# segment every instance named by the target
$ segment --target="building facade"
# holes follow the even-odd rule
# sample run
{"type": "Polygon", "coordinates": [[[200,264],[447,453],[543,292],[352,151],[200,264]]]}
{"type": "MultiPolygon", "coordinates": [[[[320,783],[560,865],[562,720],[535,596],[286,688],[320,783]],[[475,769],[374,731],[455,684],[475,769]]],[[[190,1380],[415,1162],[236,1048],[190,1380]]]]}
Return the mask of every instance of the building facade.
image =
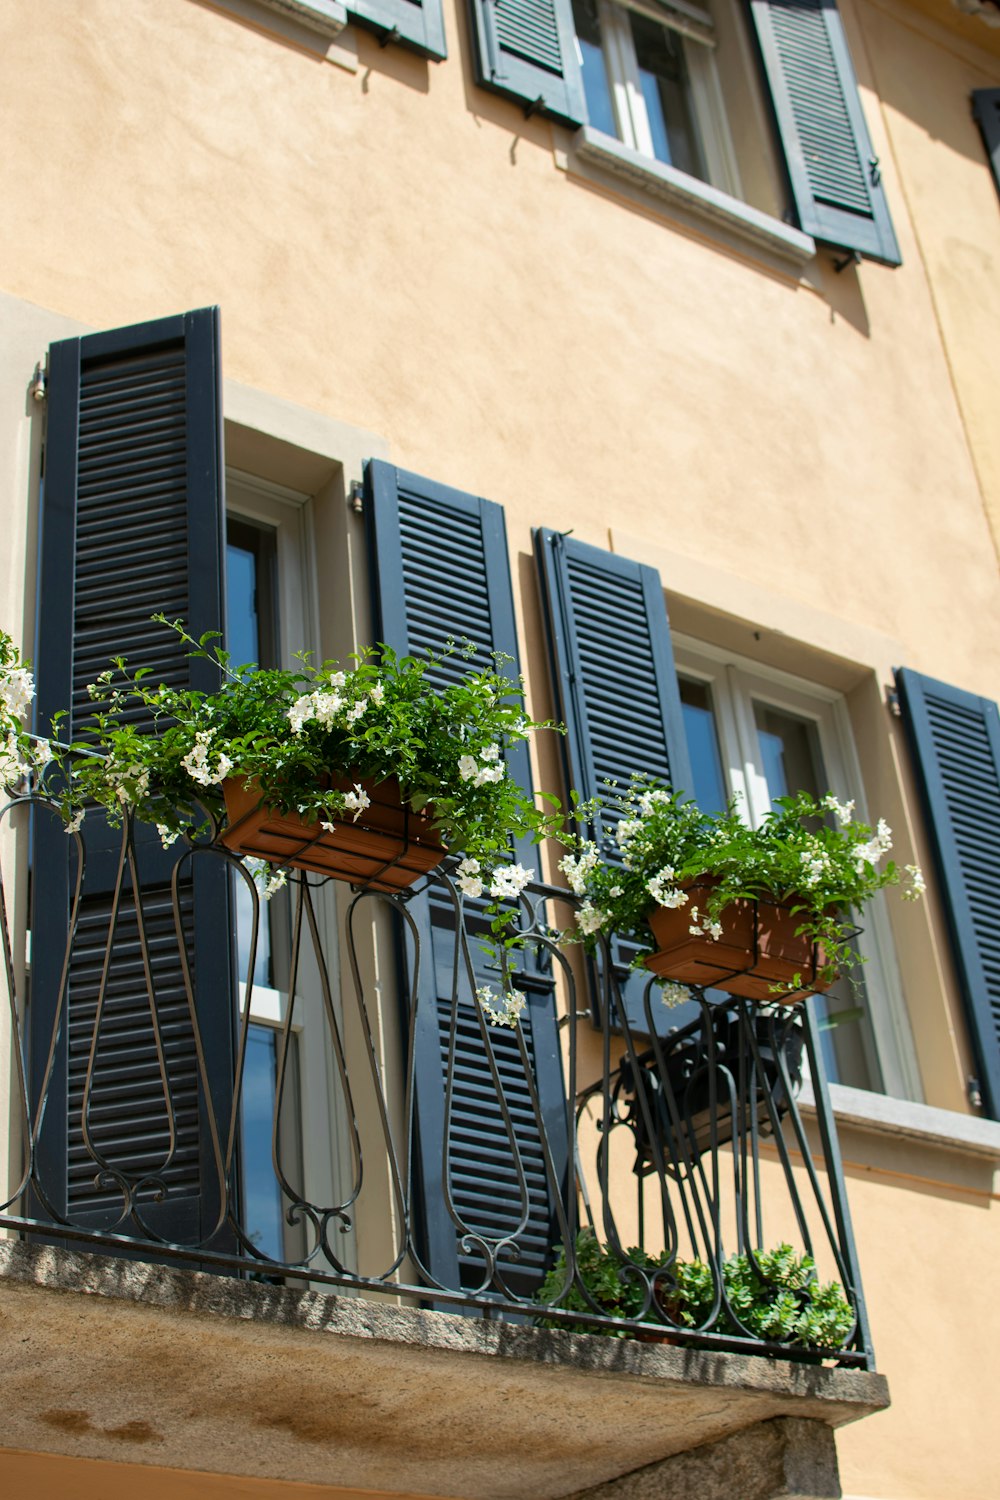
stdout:
{"type": "MultiPolygon", "coordinates": [[[[412,650],[476,630],[519,658],[533,717],[566,721],[568,738],[541,737],[528,774],[537,790],[599,792],[604,777],[687,762],[701,801],[739,794],[755,819],[785,790],[828,790],[893,827],[894,857],[925,869],[926,901],[877,905],[862,937],[864,992],[815,1000],[876,1354],[893,1406],[837,1434],[842,1492],[859,1500],[987,1500],[1000,1477],[991,1425],[998,1339],[987,1288],[996,1253],[1000,1107],[1000,984],[995,932],[1000,895],[1000,576],[1000,432],[993,416],[1000,371],[1000,11],[992,0],[846,0],[832,4],[665,0],[470,0],[87,0],[0,0],[4,232],[0,239],[1,621],[37,665],[43,709],[61,706],[124,638],[138,657],[152,610],[226,626],[222,592],[202,575],[228,540],[229,629],[276,661],[301,648],[339,659],[379,638],[412,650]],[[157,474],[176,399],[185,407],[183,495],[204,494],[203,529],[170,543],[157,474]],[[168,366],[185,372],[128,462],[104,464],[104,401],[142,402],[168,366]],[[102,501],[87,532],[83,496],[102,501]]],[[[92,1493],[116,1483],[187,1468],[288,1493],[489,1495],[489,1476],[449,1464],[443,1436],[403,1481],[378,1466],[269,1468],[267,1449],[180,1461],[117,1422],[36,1421],[27,1398],[0,1451],[22,1493],[92,1493]]],[[[286,1120],[308,1181],[337,1183],[344,1146],[329,1128],[331,1060],[311,1044],[305,1015],[286,1120]]],[[[15,969],[29,962],[36,1013],[58,942],[24,934],[50,867],[22,830],[3,846],[15,969]]],[[[571,1495],[669,1456],[646,1449],[567,1481],[525,1470],[503,1494],[571,1495]]],[[[254,1014],[265,1079],[283,1001],[273,967],[254,1014]]],[[[399,982],[375,935],[366,960],[384,999],[399,982]]],[[[361,1215],[356,1265],[380,1255],[385,1226],[361,1215]]],[[[45,932],[65,928],[66,891],[53,884],[45,932]]],[[[389,1025],[377,1040],[386,1077],[401,1066],[389,1025]]],[[[599,1032],[579,1017],[581,1058],[597,1058],[599,1032]]],[[[0,1043],[12,1099],[16,1092],[9,1023],[0,1043]]],[[[346,898],[321,915],[335,948],[346,898]]],[[[559,885],[558,851],[546,851],[538,873],[559,885]]],[[[263,1204],[260,1234],[292,1232],[263,1204]]]]}

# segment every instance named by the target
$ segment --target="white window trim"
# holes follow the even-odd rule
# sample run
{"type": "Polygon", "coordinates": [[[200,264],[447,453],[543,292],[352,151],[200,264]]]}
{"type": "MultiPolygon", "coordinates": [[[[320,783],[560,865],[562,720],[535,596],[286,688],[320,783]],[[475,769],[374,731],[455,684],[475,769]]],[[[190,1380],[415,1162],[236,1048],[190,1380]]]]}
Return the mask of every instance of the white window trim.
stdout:
{"type": "Polygon", "coordinates": [[[723,230],[739,242],[771,254],[778,260],[798,270],[816,257],[816,243],[812,237],[724,191],[639,152],[586,124],[571,137],[569,150],[555,151],[556,166],[597,182],[609,174],[639,190],[645,198],[683,212],[697,229],[706,225],[723,230]]]}
{"type": "MultiPolygon", "coordinates": [[[[292,667],[296,650],[317,650],[320,636],[313,499],[310,495],[227,466],[226,514],[273,529],[277,556],[278,636],[279,658],[292,667]]],[[[320,981],[309,982],[313,968],[307,943],[302,955],[291,1032],[302,1036],[298,1061],[303,1180],[306,1198],[317,1203],[341,1201],[340,1185],[350,1181],[353,1168],[348,1147],[349,1127],[341,1090],[335,1087],[332,1043],[326,1042],[328,1023],[320,981]],[[310,1035],[324,1038],[324,1045],[309,1045],[310,1035]]],[[[285,992],[254,982],[251,993],[250,1021],[280,1030],[287,1021],[289,998],[285,992]]],[[[335,895],[327,890],[314,899],[317,922],[333,983],[339,973],[335,895]]],[[[354,1243],[345,1236],[337,1249],[346,1265],[353,1257],[354,1243]]],[[[246,984],[239,983],[240,1017],[246,1005],[246,984]]],[[[341,1025],[339,994],[333,996],[341,1025]]],[[[261,904],[262,920],[267,909],[261,904]]]]}
{"type": "MultiPolygon", "coordinates": [[[[673,641],[677,671],[703,681],[724,680],[726,688],[716,705],[721,731],[720,752],[725,763],[728,748],[739,747],[739,762],[725,766],[733,789],[741,791],[756,820],[761,817],[770,803],[750,747],[757,742],[749,704],[754,693],[761,697],[760,683],[768,703],[815,724],[822,751],[829,790],[842,802],[854,798],[859,819],[869,822],[861,770],[855,747],[846,703],[841,693],[688,637],[675,635],[673,641]]],[[[864,974],[870,1002],[869,1016],[886,1094],[905,1101],[922,1102],[924,1095],[884,895],[880,893],[866,910],[864,929],[859,941],[860,953],[870,961],[864,974]]]]}

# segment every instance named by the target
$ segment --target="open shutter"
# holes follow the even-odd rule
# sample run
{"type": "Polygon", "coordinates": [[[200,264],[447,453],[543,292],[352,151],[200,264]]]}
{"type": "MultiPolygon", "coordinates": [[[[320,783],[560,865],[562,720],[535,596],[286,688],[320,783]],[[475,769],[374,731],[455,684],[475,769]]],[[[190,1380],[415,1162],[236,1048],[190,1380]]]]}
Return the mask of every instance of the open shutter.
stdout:
{"type": "Polygon", "coordinates": [[[974,91],[972,95],[974,116],[980,126],[998,193],[1000,193],[1000,88],[989,88],[974,91]]]}
{"type": "MultiPolygon", "coordinates": [[[[648,774],[684,791],[693,785],[662,585],[656,570],[553,531],[541,529],[534,533],[559,713],[568,728],[565,743],[567,781],[584,799],[607,796],[609,782],[625,789],[634,772],[648,774]]],[[[647,981],[642,975],[624,968],[632,954],[623,943],[616,943],[613,950],[623,966],[619,981],[630,1026],[641,1033],[649,1030],[644,1000],[647,981]]],[[[686,1021],[686,1012],[662,1010],[664,1031],[686,1021]]],[[[602,841],[612,829],[596,830],[602,841]]]]}
{"type": "Polygon", "coordinates": [[[900,264],[900,258],[877,163],[870,142],[842,22],[834,0],[749,0],[800,227],[815,238],[890,265],[900,264]]]}
{"type": "MultiPolygon", "coordinates": [[[[38,727],[44,732],[57,709],[69,709],[62,737],[85,735],[90,705],[86,687],[118,654],[152,669],[154,680],[209,689],[218,685],[210,663],[190,661],[178,637],[149,619],[155,610],[186,621],[194,635],[222,628],[224,552],[217,309],[207,309],[129,328],[57,343],[50,350],[40,566],[40,601],[37,655],[38,727]]],[[[66,1012],[58,1011],[75,855],[58,817],[40,811],[32,821],[33,957],[30,1026],[31,1082],[37,1101],[57,1014],[61,1015],[55,1065],[39,1145],[39,1176],[55,1210],[85,1228],[108,1229],[122,1212],[123,1194],[108,1183],[94,1183],[98,1170],[84,1143],[82,1112],[92,1043],[96,1043],[88,1119],[96,1149],[129,1183],[159,1177],[167,1190],[159,1203],[151,1186],[139,1191],[139,1213],[149,1231],[166,1239],[196,1244],[215,1224],[221,1189],[208,1144],[206,1108],[174,924],[171,875],[180,853],[163,850],[154,829],[136,824],[146,948],[143,954],[134,896],[127,888],[113,932],[103,1015],[95,1033],[101,972],[109,937],[120,837],[97,808],[88,811],[83,827],[87,863],[79,927],[70,953],[66,1012]],[[158,1061],[154,1013],[163,1043],[165,1080],[158,1061]],[[177,1139],[171,1147],[171,1110],[177,1139]]],[[[230,1110],[234,1013],[228,880],[222,865],[206,859],[186,863],[177,898],[192,960],[200,1028],[215,1116],[224,1128],[230,1110]]],[[[124,1221],[121,1232],[142,1235],[136,1223],[124,1221]]]]}
{"type": "MultiPolygon", "coordinates": [[[[480,1282],[484,1262],[461,1251],[455,1226],[447,1211],[444,1178],[446,1156],[455,1206],[465,1225],[495,1241],[516,1229],[522,1210],[516,1173],[473,1004],[462,977],[456,1019],[454,1089],[451,1121],[445,1119],[444,1083],[449,1060],[455,933],[451,905],[422,895],[407,907],[420,928],[423,959],[416,1002],[415,1071],[418,1181],[414,1184],[422,1252],[432,1273],[448,1287],[480,1282]]],[[[375,579],[376,636],[399,652],[420,656],[441,647],[449,637],[475,642],[474,666],[491,666],[491,652],[501,651],[513,658],[512,674],[519,671],[511,579],[502,507],[374,460],[367,465],[365,502],[375,579]]],[[[553,1241],[551,1187],[545,1170],[540,1125],[526,1083],[514,1032],[492,1027],[491,1042],[529,1189],[529,1224],[518,1238],[520,1261],[501,1261],[511,1287],[527,1294],[538,1284],[553,1241]]],[[[568,1150],[564,1093],[551,978],[527,952],[514,982],[528,1000],[519,1025],[532,1064],[545,1131],[555,1152],[557,1177],[565,1176],[568,1150]]],[[[508,758],[509,773],[530,788],[528,749],[522,744],[508,758]]],[[[470,945],[478,983],[498,981],[474,941],[470,945]]],[[[537,851],[530,844],[515,849],[515,858],[537,869],[537,851]]],[[[441,682],[465,670],[464,662],[443,665],[441,682]]]]}
{"type": "Polygon", "coordinates": [[[326,36],[335,36],[343,29],[346,11],[349,16],[378,33],[382,42],[395,41],[435,60],[447,57],[441,0],[345,0],[344,5],[338,0],[259,0],[267,8],[291,17],[306,27],[326,36]]]}
{"type": "Polygon", "coordinates": [[[528,113],[540,112],[575,127],[585,122],[586,114],[581,72],[577,56],[571,0],[470,0],[477,79],[482,85],[523,104],[528,113]]]}
{"type": "Polygon", "coordinates": [[[395,41],[432,59],[441,60],[447,56],[447,51],[441,0],[347,0],[347,12],[360,23],[378,32],[382,42],[395,41]]]}
{"type": "Polygon", "coordinates": [[[902,668],[895,673],[903,715],[921,786],[962,994],[985,1107],[991,1117],[1000,1119],[1000,717],[996,703],[902,668]]]}

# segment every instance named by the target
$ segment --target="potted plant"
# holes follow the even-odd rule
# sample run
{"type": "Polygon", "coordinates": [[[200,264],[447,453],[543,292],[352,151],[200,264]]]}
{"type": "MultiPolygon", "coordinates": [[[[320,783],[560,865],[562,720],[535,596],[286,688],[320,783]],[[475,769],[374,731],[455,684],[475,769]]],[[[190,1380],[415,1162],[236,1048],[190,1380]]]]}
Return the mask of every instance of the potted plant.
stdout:
{"type": "Polygon", "coordinates": [[[809,1350],[842,1350],[855,1328],[855,1316],[839,1282],[819,1283],[813,1257],[798,1254],[785,1242],[770,1251],[739,1252],[721,1261],[721,1277],[724,1296],[713,1319],[717,1296],[717,1278],[705,1261],[672,1259],[664,1252],[654,1258],[642,1249],[630,1248],[622,1256],[599,1242],[589,1226],[579,1231],[575,1241],[574,1274],[570,1280],[565,1247],[559,1245],[556,1261],[537,1291],[535,1302],[571,1311],[593,1313],[651,1324],[651,1336],[636,1330],[563,1321],[539,1315],[535,1320],[538,1327],[671,1342],[671,1328],[707,1331],[736,1337],[750,1335],[765,1341],[809,1350]]]}
{"type": "MultiPolygon", "coordinates": [[[[153,683],[148,673],[118,658],[88,689],[94,709],[78,743],[53,749],[59,772],[52,780],[69,831],[78,829],[88,805],[99,804],[117,824],[126,808],[157,827],[164,845],[209,826],[231,850],[268,862],[267,895],[283,882],[287,866],[314,871],[378,892],[405,889],[452,850],[464,856],[454,872],[463,896],[490,899],[493,947],[509,946],[510,904],[533,874],[510,860],[511,839],[526,835],[536,841],[561,826],[557,808],[544,813],[511,781],[504,753],[540,726],[524,714],[521,684],[503,675],[501,659],[485,670],[470,665],[475,647],[447,644],[437,658],[400,657],[386,646],[364,650],[347,669],[332,660],[315,667],[304,654],[293,670],[235,666],[212,633],[194,641],[181,623],[153,617],[178,633],[194,654],[217,664],[223,685],[211,693],[153,683]],[[447,685],[435,684],[429,670],[448,661],[447,685]]],[[[31,738],[10,711],[0,726],[10,737],[6,781],[14,781],[30,759],[31,738]]],[[[25,708],[31,696],[7,637],[2,637],[8,697],[25,708]]],[[[510,1024],[520,997],[479,995],[487,1014],[510,1024]]]]}
{"type": "MultiPolygon", "coordinates": [[[[795,1001],[824,988],[857,960],[849,941],[858,932],[852,918],[881,888],[898,883],[903,873],[891,862],[879,867],[891,847],[891,831],[882,819],[874,829],[854,818],[854,803],[840,803],[831,793],[818,800],[806,793],[780,799],[758,829],[747,826],[735,798],[722,813],[703,813],[692,800],[646,777],[635,777],[627,792],[604,810],[590,803],[583,812],[614,827],[614,840],[602,853],[594,842],[580,838],[560,866],[583,903],[577,914],[577,936],[592,945],[600,931],[628,936],[639,946],[636,960],[669,982],[663,993],[668,1004],[688,997],[681,985],[710,985],[750,999],[795,1001]]],[[[903,896],[914,900],[925,888],[919,867],[905,866],[909,881],[903,896]]]]}

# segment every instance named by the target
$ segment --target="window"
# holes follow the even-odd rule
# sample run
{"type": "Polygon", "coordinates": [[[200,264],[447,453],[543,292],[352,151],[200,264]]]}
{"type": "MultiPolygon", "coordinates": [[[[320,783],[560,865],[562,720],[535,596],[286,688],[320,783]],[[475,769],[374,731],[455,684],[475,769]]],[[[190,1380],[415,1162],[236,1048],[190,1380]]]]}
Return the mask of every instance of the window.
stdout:
{"type": "MultiPolygon", "coordinates": [[[[769,672],[712,648],[675,638],[675,652],[684,725],[696,799],[705,809],[718,809],[733,795],[740,800],[750,823],[760,824],[777,798],[804,790],[819,798],[830,790],[842,801],[855,799],[858,817],[867,818],[845,705],[838,694],[778,672],[769,672]]],[[[826,1067],[832,1081],[866,1089],[919,1098],[919,1088],[902,1059],[909,1049],[900,1045],[899,1028],[906,1025],[886,918],[880,897],[866,913],[866,929],[857,940],[859,955],[867,960],[850,981],[842,980],[824,995],[815,998],[826,1067]]]]}
{"type": "Polygon", "coordinates": [[[640,10],[603,0],[575,0],[572,7],[589,124],[642,154],[739,196],[741,192],[713,54],[715,34],[711,15],[695,6],[651,3],[640,10]]]}
{"type": "Polygon", "coordinates": [[[471,0],[477,75],[483,85],[519,103],[529,115],[544,114],[578,132],[567,170],[613,172],[657,196],[800,262],[814,252],[811,238],[895,266],[900,260],[877,160],[867,130],[842,22],[834,0],[751,0],[747,9],[731,0],[641,0],[471,0]],[[785,179],[800,234],[786,224],[785,179]],[[772,142],[784,159],[784,174],[771,162],[772,142]]]}

